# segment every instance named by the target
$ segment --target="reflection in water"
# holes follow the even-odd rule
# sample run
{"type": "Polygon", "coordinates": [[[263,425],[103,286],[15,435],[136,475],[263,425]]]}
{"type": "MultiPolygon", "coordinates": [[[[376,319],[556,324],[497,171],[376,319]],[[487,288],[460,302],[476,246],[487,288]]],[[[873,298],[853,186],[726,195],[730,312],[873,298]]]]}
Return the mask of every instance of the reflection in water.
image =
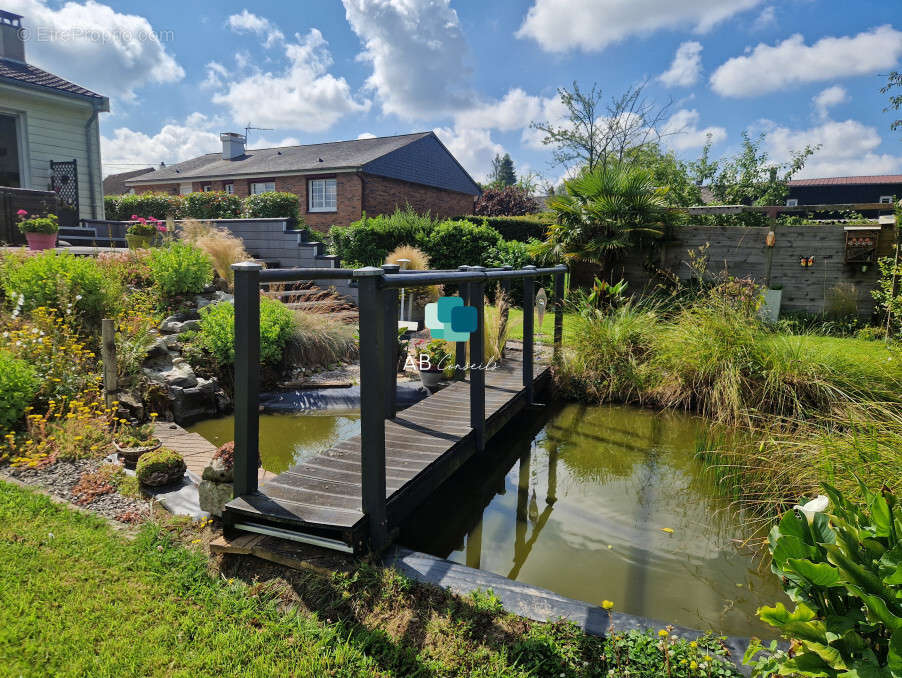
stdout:
{"type": "Polygon", "coordinates": [[[778,583],[765,567],[760,572],[748,554],[737,550],[733,540],[740,537],[739,518],[718,498],[712,481],[694,457],[695,442],[704,424],[697,419],[622,407],[591,407],[575,404],[553,408],[544,422],[529,414],[510,427],[518,433],[494,440],[484,456],[465,467],[407,522],[400,540],[407,546],[591,602],[614,601],[618,610],[665,621],[737,635],[770,634],[754,617],[756,607],[784,599],[778,583]]]}
{"type": "MultiPolygon", "coordinates": [[[[359,433],[359,415],[355,413],[341,414],[317,414],[308,413],[301,415],[275,414],[259,414],[260,430],[259,442],[263,466],[268,472],[281,473],[293,465],[304,462],[338,443],[359,433]]],[[[224,417],[200,422],[187,429],[192,432],[196,432],[217,446],[234,439],[234,417],[224,417]]]]}

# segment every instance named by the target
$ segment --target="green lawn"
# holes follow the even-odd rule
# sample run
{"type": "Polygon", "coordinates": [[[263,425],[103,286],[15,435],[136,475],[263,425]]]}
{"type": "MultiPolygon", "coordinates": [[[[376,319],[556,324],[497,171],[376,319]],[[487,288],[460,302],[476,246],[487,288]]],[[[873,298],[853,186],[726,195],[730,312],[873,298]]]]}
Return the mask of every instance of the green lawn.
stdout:
{"type": "MultiPolygon", "coordinates": [[[[289,571],[248,557],[226,562],[215,572],[202,548],[191,539],[199,532],[183,522],[143,525],[136,534],[122,535],[100,518],[59,505],[43,495],[0,480],[0,676],[181,677],[270,676],[471,676],[488,677],[565,676],[569,677],[620,675],[619,656],[630,655],[630,674],[636,678],[663,676],[664,662],[656,634],[617,633],[618,654],[602,639],[584,636],[571,624],[537,624],[505,614],[490,591],[462,599],[437,588],[419,586],[391,571],[362,563],[335,575],[313,568],[289,571]]],[[[684,666],[704,653],[722,653],[715,640],[694,647],[681,640],[671,647],[684,666]]],[[[698,678],[704,674],[684,669],[673,674],[679,678],[698,678]]],[[[716,675],[739,676],[731,670],[716,675]]]]}
{"type": "MultiPolygon", "coordinates": [[[[536,317],[535,338],[537,343],[553,343],[554,313],[545,313],[541,327],[538,326],[536,317]]],[[[509,339],[523,340],[523,313],[521,308],[511,308],[509,312],[510,333],[509,339]]],[[[564,313],[563,340],[566,346],[572,336],[573,321],[576,315],[571,313],[564,313]]],[[[491,322],[494,316],[495,310],[494,306],[487,305],[485,309],[487,322],[491,322]]]]}

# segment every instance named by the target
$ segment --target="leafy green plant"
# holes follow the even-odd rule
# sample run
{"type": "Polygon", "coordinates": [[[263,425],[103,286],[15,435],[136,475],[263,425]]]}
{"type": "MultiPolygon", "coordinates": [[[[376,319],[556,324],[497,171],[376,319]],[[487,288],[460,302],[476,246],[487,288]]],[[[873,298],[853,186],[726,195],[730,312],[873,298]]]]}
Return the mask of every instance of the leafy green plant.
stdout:
{"type": "Polygon", "coordinates": [[[53,234],[59,231],[58,217],[54,214],[50,214],[43,216],[34,216],[30,218],[25,218],[27,213],[23,214],[24,210],[20,210],[19,213],[20,220],[18,225],[19,229],[22,233],[30,233],[53,234]]]}
{"type": "MultiPolygon", "coordinates": [[[[759,609],[759,617],[794,641],[791,656],[775,650],[770,659],[761,660],[763,675],[798,675],[852,678],[894,678],[902,675],[902,522],[896,496],[885,486],[878,494],[861,485],[862,503],[850,501],[831,485],[823,484],[827,494],[796,508],[800,514],[789,511],[771,531],[768,541],[773,560],[771,568],[780,579],[787,594],[796,606],[791,612],[782,603],[759,609]]],[[[746,659],[749,663],[761,649],[760,644],[749,649],[746,659]]]]}
{"type": "Polygon", "coordinates": [[[293,220],[298,228],[303,227],[303,220],[299,217],[298,204],[298,196],[292,193],[272,191],[251,195],[244,199],[243,206],[245,216],[249,218],[287,218],[293,220]]]}
{"type": "Polygon", "coordinates": [[[172,241],[164,247],[153,250],[149,262],[152,278],[155,285],[163,296],[168,297],[185,294],[194,294],[202,292],[213,280],[213,267],[209,256],[199,248],[187,243],[172,241]]]}
{"type": "Polygon", "coordinates": [[[447,345],[445,341],[439,339],[435,339],[428,342],[421,340],[415,343],[414,347],[416,364],[422,371],[437,372],[443,370],[453,358],[452,354],[447,350],[447,345]]]}
{"type": "MultiPolygon", "coordinates": [[[[203,348],[209,352],[220,367],[234,364],[234,306],[229,303],[221,303],[202,308],[199,334],[197,338],[203,348]]],[[[292,312],[281,302],[265,297],[260,298],[260,359],[263,364],[275,365],[281,361],[286,345],[291,338],[295,324],[292,312]]]]}
{"type": "Polygon", "coordinates": [[[488,265],[501,241],[501,235],[493,228],[464,221],[455,221],[447,220],[434,227],[425,241],[425,248],[431,259],[431,264],[434,269],[452,269],[464,265],[488,265]]]}
{"type": "Polygon", "coordinates": [[[152,422],[141,425],[128,425],[121,427],[115,436],[115,440],[122,448],[139,448],[151,446],[157,444],[158,440],[154,434],[154,430],[152,422]]]}
{"type": "Polygon", "coordinates": [[[56,309],[64,314],[73,313],[83,320],[93,324],[112,311],[119,301],[121,285],[118,280],[106,274],[103,268],[91,257],[77,257],[67,252],[51,250],[21,259],[11,258],[4,259],[2,279],[5,295],[14,304],[20,304],[20,311],[29,311],[42,306],[56,309]]]}
{"type": "Polygon", "coordinates": [[[238,196],[222,191],[195,191],[184,196],[181,214],[183,218],[206,219],[224,219],[241,217],[243,210],[242,200],[238,196]]]}
{"type": "Polygon", "coordinates": [[[39,386],[36,374],[33,368],[24,361],[17,358],[5,351],[0,351],[0,429],[8,429],[22,420],[26,408],[30,403],[35,395],[39,386]]]}
{"type": "Polygon", "coordinates": [[[141,193],[113,196],[105,196],[104,201],[106,218],[113,220],[126,221],[133,220],[132,215],[147,218],[154,217],[159,219],[176,218],[181,218],[183,214],[184,196],[158,192],[145,192],[141,193]]]}

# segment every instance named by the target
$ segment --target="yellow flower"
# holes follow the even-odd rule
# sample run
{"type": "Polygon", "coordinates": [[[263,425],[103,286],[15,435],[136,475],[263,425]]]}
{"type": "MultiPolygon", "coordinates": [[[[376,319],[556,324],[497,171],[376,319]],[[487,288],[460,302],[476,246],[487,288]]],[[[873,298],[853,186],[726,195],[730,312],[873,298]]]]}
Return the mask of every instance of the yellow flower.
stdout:
{"type": "Polygon", "coordinates": [[[608,610],[612,609],[614,607],[614,603],[613,602],[608,600],[603,600],[602,605],[603,609],[608,610]]]}
{"type": "Polygon", "coordinates": [[[693,660],[694,661],[690,661],[689,668],[694,671],[695,670],[699,667],[698,666],[697,662],[693,660]]]}
{"type": "Polygon", "coordinates": [[[669,534],[673,534],[674,532],[675,531],[671,528],[661,528],[661,531],[666,533],[669,534]]]}
{"type": "Polygon", "coordinates": [[[666,638],[669,634],[669,633],[666,629],[663,629],[659,630],[658,635],[663,638],[666,638]]]}
{"type": "Polygon", "coordinates": [[[698,646],[697,642],[693,640],[694,641],[690,641],[689,646],[694,649],[698,646]]]}

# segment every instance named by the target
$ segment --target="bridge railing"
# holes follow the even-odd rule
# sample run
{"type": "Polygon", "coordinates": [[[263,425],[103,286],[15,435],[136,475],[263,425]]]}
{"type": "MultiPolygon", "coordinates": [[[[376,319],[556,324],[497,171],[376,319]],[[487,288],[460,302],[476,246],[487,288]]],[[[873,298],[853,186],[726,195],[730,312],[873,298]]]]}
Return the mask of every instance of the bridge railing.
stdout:
{"type": "MultiPolygon", "coordinates": [[[[255,261],[233,264],[235,297],[235,436],[234,493],[236,497],[255,493],[258,489],[260,361],[260,285],[285,282],[332,279],[357,281],[359,293],[359,322],[361,413],[361,508],[368,518],[372,547],[377,550],[388,543],[385,454],[385,420],[394,418],[397,371],[397,333],[399,314],[399,289],[405,287],[456,284],[465,302],[477,309],[478,327],[469,338],[470,423],[476,448],[481,451],[485,444],[485,394],[484,297],[486,284],[496,281],[506,288],[518,281],[523,285],[523,385],[527,402],[533,402],[534,364],[534,324],[535,282],[539,276],[554,276],[554,353],[557,358],[561,349],[563,322],[563,297],[565,266],[542,268],[527,266],[521,269],[503,268],[462,267],[457,270],[427,271],[401,271],[397,265],[351,269],[302,268],[265,269],[255,261]]],[[[465,342],[457,342],[456,363],[463,366],[466,349],[465,342]]]]}

